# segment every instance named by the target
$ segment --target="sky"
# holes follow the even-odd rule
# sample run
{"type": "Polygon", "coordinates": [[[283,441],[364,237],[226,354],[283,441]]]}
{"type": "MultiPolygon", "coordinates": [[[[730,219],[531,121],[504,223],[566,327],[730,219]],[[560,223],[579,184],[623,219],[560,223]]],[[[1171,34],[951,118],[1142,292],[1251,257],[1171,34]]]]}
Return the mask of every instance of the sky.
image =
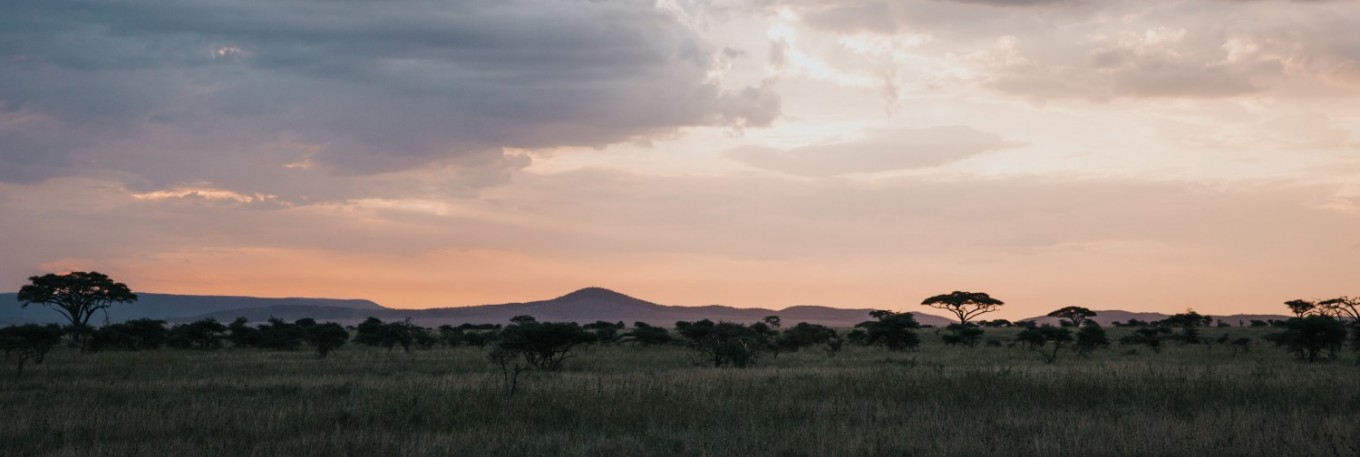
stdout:
{"type": "Polygon", "coordinates": [[[981,291],[1007,302],[999,317],[1025,317],[1065,306],[1164,312],[1284,313],[1283,300],[1360,295],[1360,40],[1360,5],[1356,1],[1212,0],[862,0],[463,1],[44,0],[0,3],[0,290],[17,290],[33,274],[96,269],[143,292],[365,298],[403,309],[545,299],[597,285],[663,304],[781,307],[804,304],[915,311],[926,296],[957,290],[981,291]]]}

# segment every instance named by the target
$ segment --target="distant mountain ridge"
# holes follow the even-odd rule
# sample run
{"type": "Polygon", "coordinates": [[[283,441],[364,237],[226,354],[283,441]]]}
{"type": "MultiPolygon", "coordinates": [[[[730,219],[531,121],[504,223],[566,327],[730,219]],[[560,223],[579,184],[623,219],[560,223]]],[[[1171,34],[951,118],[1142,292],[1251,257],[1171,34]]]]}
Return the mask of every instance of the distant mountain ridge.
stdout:
{"type": "MultiPolygon", "coordinates": [[[[587,287],[553,299],[529,302],[423,309],[401,309],[385,308],[379,311],[359,310],[331,310],[325,315],[320,309],[270,307],[227,310],[192,316],[193,319],[209,317],[221,320],[230,320],[240,316],[256,322],[272,317],[288,320],[304,317],[347,323],[354,323],[371,316],[387,321],[409,319],[422,326],[469,323],[501,324],[518,315],[530,315],[542,321],[571,321],[585,323],[598,321],[634,323],[639,322],[669,326],[678,321],[695,321],[705,319],[717,321],[754,322],[771,315],[777,315],[786,323],[807,322],[839,327],[849,327],[869,319],[870,309],[849,309],[801,305],[778,310],[762,308],[740,308],[718,305],[696,306],[671,306],[658,304],[599,287],[587,287]]],[[[947,325],[949,319],[922,313],[914,313],[919,322],[930,325],[947,325]]]]}
{"type": "MultiPolygon", "coordinates": [[[[398,309],[384,307],[372,301],[312,298],[271,298],[179,295],[140,293],[138,302],[109,307],[108,322],[118,322],[139,318],[151,318],[180,323],[210,317],[224,322],[243,317],[256,323],[272,317],[291,321],[305,317],[353,325],[371,316],[388,321],[409,319],[421,326],[469,323],[501,324],[518,315],[531,315],[543,321],[571,321],[584,323],[598,321],[634,323],[639,322],[668,326],[678,321],[707,320],[752,323],[770,315],[777,315],[787,324],[806,322],[838,327],[849,327],[869,319],[870,308],[849,309],[807,305],[792,306],[783,309],[741,308],[720,305],[690,306],[661,305],[603,288],[588,287],[552,299],[528,302],[424,309],[398,309]]],[[[38,305],[20,309],[15,293],[1,293],[0,298],[0,325],[31,323],[63,323],[57,312],[38,305]]],[[[1131,318],[1152,321],[1166,318],[1165,314],[1108,310],[1098,312],[1095,321],[1107,325],[1112,321],[1126,321],[1131,318]]],[[[941,327],[954,322],[952,318],[910,311],[921,324],[941,327]]],[[[1234,315],[1214,317],[1234,325],[1256,319],[1263,320],[1287,318],[1280,315],[1234,315]]],[[[1043,323],[1056,323],[1057,319],[1041,316],[1030,319],[1043,323]]],[[[91,322],[103,323],[105,316],[99,312],[91,322]]]]}
{"type": "MultiPolygon", "coordinates": [[[[120,322],[132,319],[145,318],[176,320],[196,315],[248,308],[264,308],[279,307],[283,309],[299,307],[312,307],[320,309],[338,309],[378,311],[388,309],[368,300],[352,299],[296,298],[262,298],[252,297],[180,295],[138,292],[137,302],[115,304],[108,308],[107,318],[108,322],[120,322]]],[[[22,309],[15,293],[0,293],[0,325],[32,323],[65,323],[59,313],[42,305],[31,305],[22,309]]],[[[105,322],[105,313],[99,312],[91,320],[92,324],[105,322]]]]}
{"type": "MultiPolygon", "coordinates": [[[[1092,310],[1097,314],[1090,319],[1106,327],[1116,321],[1123,323],[1131,319],[1135,319],[1147,322],[1162,320],[1172,315],[1153,312],[1134,312],[1119,310],[1092,310]]],[[[1293,316],[1270,314],[1241,314],[1223,315],[1205,314],[1212,318],[1215,323],[1220,320],[1233,326],[1244,325],[1249,325],[1252,320],[1268,321],[1275,319],[1283,320],[1293,316]]],[[[1024,320],[1031,320],[1043,324],[1058,325],[1059,317],[1037,316],[1024,320]]]]}

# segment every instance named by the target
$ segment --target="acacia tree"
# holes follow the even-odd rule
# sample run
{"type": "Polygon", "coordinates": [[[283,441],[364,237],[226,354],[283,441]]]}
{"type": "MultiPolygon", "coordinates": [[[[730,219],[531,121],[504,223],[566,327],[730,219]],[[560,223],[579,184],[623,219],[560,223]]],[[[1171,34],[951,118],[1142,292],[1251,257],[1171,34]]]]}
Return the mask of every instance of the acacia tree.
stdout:
{"type": "Polygon", "coordinates": [[[987,293],[955,291],[949,294],[943,294],[930,297],[923,301],[921,305],[949,311],[957,316],[961,325],[966,325],[969,319],[979,315],[997,310],[1005,302],[991,297],[987,293]]]}
{"type": "Polygon", "coordinates": [[[914,318],[911,313],[898,313],[886,310],[877,310],[869,313],[876,320],[863,322],[854,326],[858,331],[862,330],[864,334],[854,337],[858,342],[865,345],[881,345],[892,351],[900,351],[908,349],[916,349],[920,343],[919,336],[913,331],[921,326],[914,318]]]}
{"type": "Polygon", "coordinates": [[[1065,319],[1071,322],[1072,326],[1079,327],[1090,317],[1095,317],[1097,313],[1085,307],[1071,306],[1067,306],[1051,312],[1046,315],[1049,317],[1056,317],[1061,319],[1065,319]]]}
{"type": "Polygon", "coordinates": [[[170,329],[166,344],[172,348],[185,349],[214,350],[222,348],[222,341],[228,328],[212,318],[205,318],[190,323],[177,325],[170,329]]]}
{"type": "Polygon", "coordinates": [[[976,346],[977,342],[982,338],[985,333],[980,327],[974,324],[966,324],[968,325],[954,323],[947,326],[946,330],[950,333],[943,336],[942,340],[948,345],[954,345],[961,344],[971,348],[976,346]]]}
{"type": "Polygon", "coordinates": [[[54,346],[60,343],[62,331],[56,324],[43,325],[30,324],[12,326],[0,329],[0,349],[4,349],[7,359],[11,351],[17,352],[16,369],[15,379],[18,380],[22,375],[25,364],[30,358],[37,364],[42,364],[48,351],[54,346]]]}
{"type": "Polygon", "coordinates": [[[839,351],[841,341],[836,331],[828,327],[804,322],[796,325],[784,331],[775,338],[774,345],[781,350],[796,352],[802,348],[826,343],[828,353],[832,355],[839,351]]]}
{"type": "Polygon", "coordinates": [[[68,320],[73,329],[76,340],[82,348],[82,352],[86,350],[88,321],[97,311],[105,310],[113,304],[133,302],[139,298],[124,284],[113,281],[106,275],[96,272],[73,272],[59,275],[50,273],[42,276],[29,277],[30,284],[22,286],[17,296],[23,309],[32,303],[54,308],[68,320]]]}
{"type": "Polygon", "coordinates": [[[512,324],[505,327],[499,334],[499,338],[489,356],[492,361],[500,363],[497,357],[506,353],[519,354],[530,367],[550,371],[558,371],[575,348],[598,341],[594,335],[573,322],[539,322],[531,316],[524,315],[511,318],[512,324]]]}
{"type": "Polygon", "coordinates": [[[349,338],[349,334],[341,325],[331,322],[321,324],[316,324],[304,327],[304,338],[307,343],[315,347],[319,358],[325,358],[329,352],[343,345],[349,338]]]}
{"type": "Polygon", "coordinates": [[[1352,349],[1360,350],[1360,298],[1343,296],[1322,301],[1317,304],[1322,313],[1332,316],[1340,320],[1345,321],[1349,320],[1349,324],[1352,334],[1352,349]]]}
{"type": "Polygon", "coordinates": [[[1016,335],[1016,341],[1023,343],[1031,350],[1040,354],[1046,362],[1051,364],[1056,358],[1060,349],[1073,341],[1072,332],[1066,328],[1056,327],[1049,325],[1028,328],[1016,335]]]}
{"type": "Polygon", "coordinates": [[[1284,302],[1284,303],[1297,317],[1303,317],[1316,309],[1318,304],[1306,300],[1297,299],[1284,302]]]}
{"type": "Polygon", "coordinates": [[[1342,320],[1351,320],[1353,323],[1360,322],[1360,297],[1347,297],[1343,296],[1318,302],[1316,305],[1319,311],[1326,314],[1342,320]]]}
{"type": "Polygon", "coordinates": [[[635,322],[633,331],[625,333],[620,336],[621,340],[635,343],[643,345],[660,345],[672,343],[674,339],[664,327],[650,325],[644,322],[635,322]]]}
{"type": "Polygon", "coordinates": [[[1336,351],[1344,343],[1346,336],[1346,330],[1344,324],[1330,316],[1322,315],[1314,315],[1301,318],[1292,318],[1285,322],[1283,332],[1267,335],[1265,339],[1285,348],[1300,358],[1312,362],[1316,361],[1324,350],[1328,351],[1334,356],[1336,351]]]}
{"type": "Polygon", "coordinates": [[[1092,320],[1086,320],[1077,332],[1075,346],[1079,357],[1088,357],[1094,350],[1111,345],[1103,328],[1096,322],[1092,320]]]}
{"type": "Polygon", "coordinates": [[[758,323],[750,325],[728,322],[715,323],[707,319],[694,322],[680,321],[676,323],[677,332],[688,341],[688,346],[697,353],[701,358],[712,362],[714,367],[728,365],[744,368],[754,363],[761,352],[771,349],[771,344],[768,333],[756,329],[766,324],[758,323]]]}

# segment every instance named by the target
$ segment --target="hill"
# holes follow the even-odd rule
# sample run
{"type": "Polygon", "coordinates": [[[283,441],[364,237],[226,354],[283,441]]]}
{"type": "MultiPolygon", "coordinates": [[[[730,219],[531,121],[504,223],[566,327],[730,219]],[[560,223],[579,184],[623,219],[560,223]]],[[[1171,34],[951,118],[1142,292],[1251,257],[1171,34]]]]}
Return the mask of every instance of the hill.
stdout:
{"type": "MultiPolygon", "coordinates": [[[[174,321],[209,313],[230,313],[236,310],[278,307],[282,309],[301,307],[324,309],[362,310],[376,311],[386,309],[376,303],[366,300],[307,298],[259,298],[253,297],[180,295],[149,293],[138,293],[138,302],[114,305],[109,308],[107,317],[109,322],[119,322],[140,318],[154,318],[174,321]]],[[[35,304],[22,309],[15,293],[0,293],[0,325],[32,323],[65,323],[56,311],[35,304]]],[[[95,315],[91,323],[103,323],[106,316],[102,312],[95,315]]]]}
{"type": "MultiPolygon", "coordinates": [[[[1158,321],[1171,316],[1167,314],[1150,312],[1132,312],[1120,310],[1094,310],[1097,316],[1090,318],[1103,326],[1109,326],[1113,321],[1126,322],[1130,319],[1136,319],[1147,322],[1158,321]]],[[[1210,315],[1216,322],[1220,320],[1234,326],[1247,325],[1253,320],[1269,321],[1275,319],[1284,320],[1292,316],[1267,314],[1235,314],[1231,315],[1210,315]]],[[[1059,318],[1043,316],[1037,316],[1024,320],[1032,320],[1042,324],[1050,324],[1057,325],[1059,318]]]]}
{"type": "MultiPolygon", "coordinates": [[[[478,324],[486,323],[501,324],[518,315],[531,315],[542,321],[571,321],[585,323],[599,321],[634,323],[639,322],[669,326],[678,321],[694,321],[704,319],[750,323],[771,315],[778,315],[786,323],[808,322],[837,327],[849,327],[869,319],[870,309],[847,309],[818,306],[795,306],[777,310],[762,308],[740,308],[718,305],[692,307],[661,305],[602,288],[590,287],[548,300],[475,306],[423,309],[368,309],[324,310],[315,308],[274,306],[216,311],[193,316],[191,318],[211,317],[220,320],[231,320],[240,315],[255,322],[273,317],[289,320],[305,317],[351,324],[371,316],[387,321],[409,319],[422,326],[469,323],[478,324]]],[[[916,319],[926,325],[947,325],[949,319],[915,312],[916,319]]]]}
{"type": "MultiPolygon", "coordinates": [[[[204,296],[140,293],[136,303],[114,305],[108,311],[108,322],[118,322],[139,318],[153,318],[176,322],[185,322],[203,318],[213,318],[225,322],[241,317],[258,322],[274,317],[290,321],[306,317],[345,324],[355,324],[368,317],[376,317],[385,321],[410,319],[421,326],[469,323],[506,323],[512,316],[531,315],[543,321],[571,321],[585,323],[599,321],[634,323],[639,322],[668,326],[678,321],[712,320],[750,323],[775,314],[788,324],[807,322],[845,328],[870,319],[868,308],[850,309],[804,305],[780,309],[758,308],[739,308],[721,305],[689,306],[662,305],[599,287],[588,287],[551,299],[529,302],[423,309],[400,309],[384,307],[372,301],[313,298],[268,298],[225,296],[204,296]]],[[[21,309],[14,293],[2,293],[0,297],[0,325],[31,323],[63,323],[55,311],[39,306],[21,309]]],[[[1167,314],[1131,312],[1119,310],[1098,310],[1094,320],[1104,325],[1135,319],[1153,321],[1167,318],[1167,314]]],[[[1257,320],[1286,319],[1284,315],[1246,315],[1213,316],[1233,325],[1257,320]]],[[[953,319],[912,311],[921,324],[941,327],[950,324],[953,319]]],[[[1057,323],[1057,318],[1039,316],[1029,319],[1044,323],[1057,323]]],[[[104,314],[95,315],[95,322],[104,323],[104,314]]]]}

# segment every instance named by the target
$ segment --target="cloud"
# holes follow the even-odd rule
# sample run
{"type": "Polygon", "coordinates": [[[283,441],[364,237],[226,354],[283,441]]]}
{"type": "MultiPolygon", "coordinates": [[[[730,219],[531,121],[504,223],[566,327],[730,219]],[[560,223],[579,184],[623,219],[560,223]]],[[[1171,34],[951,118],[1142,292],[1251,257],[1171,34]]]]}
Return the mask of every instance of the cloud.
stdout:
{"type": "Polygon", "coordinates": [[[1072,4],[1079,3],[1083,0],[941,0],[952,2],[959,3],[1006,7],[1029,7],[1050,5],[1063,4],[1072,4]]]}
{"type": "Polygon", "coordinates": [[[7,3],[0,7],[0,117],[40,116],[43,122],[22,131],[0,127],[0,179],[21,182],[99,170],[119,170],[165,184],[203,179],[196,164],[229,154],[236,165],[254,164],[248,174],[294,162],[297,157],[277,157],[266,145],[289,139],[318,147],[309,157],[321,170],[360,175],[402,170],[479,154],[499,154],[501,149],[604,145],[641,139],[691,126],[765,127],[780,114],[779,99],[769,84],[725,89],[711,74],[722,51],[668,13],[642,1],[569,2],[527,1],[384,2],[380,3],[315,1],[264,3],[235,0],[85,2],[57,1],[7,3]],[[179,164],[160,175],[147,171],[168,157],[179,164]],[[132,151],[107,147],[112,143],[136,144],[132,151]]]}
{"type": "Polygon", "coordinates": [[[858,32],[869,32],[883,34],[895,34],[902,28],[891,7],[887,2],[874,1],[842,5],[810,11],[802,19],[809,25],[819,29],[832,30],[851,33],[858,32]]]}
{"type": "Polygon", "coordinates": [[[346,294],[381,300],[404,295],[412,305],[477,303],[440,301],[454,289],[475,289],[476,280],[447,273],[449,284],[412,288],[407,278],[430,271],[461,272],[527,287],[563,287],[562,274],[577,280],[643,281],[665,290],[726,282],[732,295],[705,292],[680,303],[719,299],[792,303],[821,296],[833,304],[868,306],[858,293],[901,297],[978,283],[1020,303],[1049,303],[1082,297],[1142,306],[1237,306],[1260,303],[1277,294],[1342,294],[1360,260],[1349,248],[1360,225],[1353,195],[1340,195],[1336,183],[1297,184],[1279,181],[1201,183],[1182,181],[1025,176],[991,178],[908,176],[864,182],[848,179],[813,180],[754,173],[713,176],[656,176],[604,170],[584,170],[553,174],[526,173],[493,195],[474,199],[361,198],[341,202],[300,206],[263,204],[211,189],[173,189],[148,198],[105,179],[65,178],[27,186],[0,183],[0,231],[23,242],[8,246],[0,278],[20,279],[53,262],[66,261],[113,274],[133,284],[169,284],[184,291],[244,293],[257,286],[274,294],[321,290],[354,280],[365,287],[342,286],[346,294]],[[266,272],[227,291],[214,281],[244,271],[266,272]],[[543,268],[484,261],[480,252],[527,260],[543,268]],[[1160,302],[1171,295],[1193,303],[1160,302]],[[737,295],[740,284],[753,295],[737,295]]]}
{"type": "MultiPolygon", "coordinates": [[[[976,0],[962,1],[918,0],[887,2],[873,0],[785,1],[779,5],[794,12],[808,29],[841,36],[882,35],[924,37],[921,47],[899,50],[896,87],[973,91],[986,89],[1039,102],[1062,99],[1080,99],[1096,101],[1151,99],[1256,99],[1298,95],[1331,97],[1339,91],[1354,95],[1360,88],[1360,52],[1347,32],[1360,26],[1360,16],[1349,2],[1294,2],[1272,1],[1232,2],[1125,2],[976,0]]],[[[810,57],[835,62],[837,57],[824,52],[810,57]]],[[[883,60],[877,56],[864,67],[883,60]]]]}
{"type": "Polygon", "coordinates": [[[781,150],[761,147],[741,147],[728,152],[727,157],[754,167],[804,176],[829,176],[853,173],[867,173],[933,167],[1009,146],[999,135],[960,126],[945,126],[917,129],[874,129],[864,132],[863,137],[857,139],[781,150]]]}

